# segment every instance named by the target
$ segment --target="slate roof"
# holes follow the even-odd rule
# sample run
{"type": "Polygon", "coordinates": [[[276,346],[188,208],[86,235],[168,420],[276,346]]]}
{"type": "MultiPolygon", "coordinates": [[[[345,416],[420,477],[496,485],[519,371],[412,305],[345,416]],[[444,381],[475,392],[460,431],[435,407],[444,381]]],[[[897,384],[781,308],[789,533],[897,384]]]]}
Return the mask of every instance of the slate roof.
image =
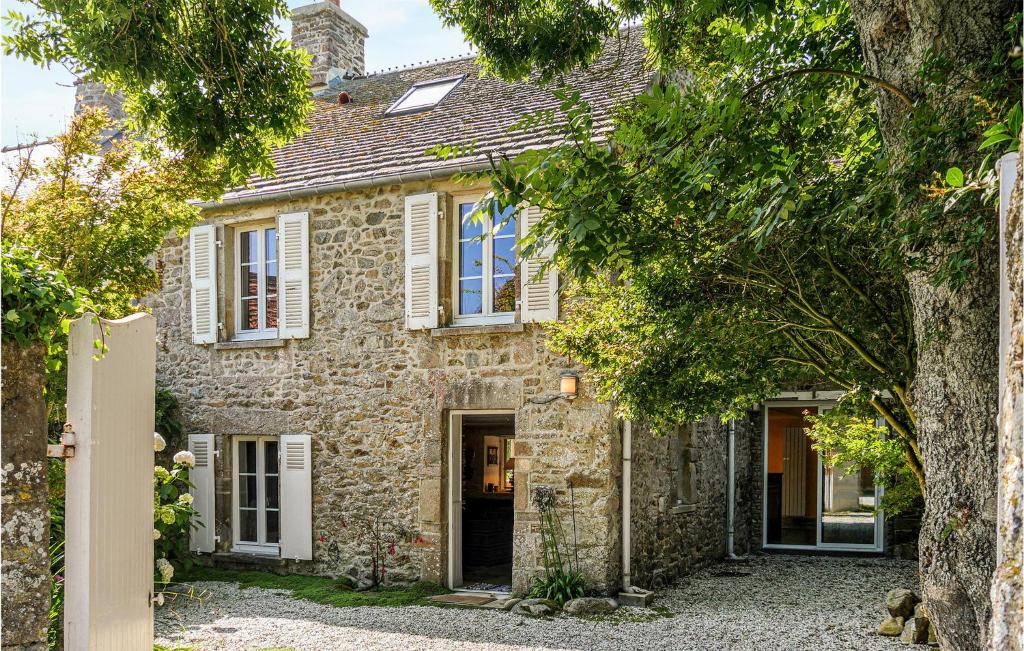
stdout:
{"type": "MultiPolygon", "coordinates": [[[[225,193],[224,203],[251,202],[282,196],[313,193],[318,189],[366,185],[395,180],[396,175],[450,174],[454,166],[478,164],[490,153],[515,154],[527,148],[551,145],[555,139],[544,125],[527,131],[510,131],[511,127],[525,115],[553,108],[561,116],[552,88],[540,85],[536,74],[525,82],[510,83],[491,77],[480,77],[480,67],[468,57],[349,80],[325,97],[316,99],[306,134],[275,152],[276,177],[252,179],[247,186],[225,193]],[[416,82],[438,79],[466,74],[465,80],[433,109],[405,115],[386,116],[384,112],[416,82]],[[436,144],[467,145],[476,142],[474,153],[443,161],[425,151],[436,144]],[[349,92],[351,103],[340,106],[336,100],[340,91],[349,92]]],[[[624,29],[617,38],[609,39],[599,59],[586,69],[571,74],[569,82],[593,108],[598,127],[609,127],[611,107],[619,100],[636,96],[647,88],[652,78],[639,29],[624,29]]]]}

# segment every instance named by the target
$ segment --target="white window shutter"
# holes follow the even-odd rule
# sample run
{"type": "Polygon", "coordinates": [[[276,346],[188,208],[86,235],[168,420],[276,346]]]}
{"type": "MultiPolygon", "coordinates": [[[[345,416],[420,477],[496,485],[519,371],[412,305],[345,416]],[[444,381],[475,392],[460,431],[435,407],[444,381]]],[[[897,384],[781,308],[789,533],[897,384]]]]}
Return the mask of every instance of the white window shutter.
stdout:
{"type": "Polygon", "coordinates": [[[280,439],[280,453],[279,468],[280,476],[281,528],[280,553],[281,557],[303,560],[312,560],[312,501],[311,478],[311,438],[309,434],[281,434],[280,439]]]}
{"type": "Polygon", "coordinates": [[[309,220],[307,212],[296,213],[283,214],[278,217],[278,261],[279,267],[278,328],[279,338],[309,338],[309,220]]]}
{"type": "Polygon", "coordinates": [[[190,231],[189,246],[190,250],[191,308],[193,343],[200,344],[216,343],[218,322],[217,313],[217,301],[216,234],[215,227],[211,225],[193,227],[190,231]]]}
{"type": "Polygon", "coordinates": [[[197,528],[193,528],[190,533],[190,550],[197,552],[212,553],[215,547],[215,494],[214,471],[214,434],[191,434],[188,438],[188,448],[195,458],[195,466],[189,470],[189,481],[193,484],[189,491],[193,498],[193,507],[197,514],[197,528]]]}
{"type": "MultiPolygon", "coordinates": [[[[537,277],[544,265],[553,257],[554,249],[550,246],[526,260],[521,261],[520,277],[521,281],[521,321],[526,322],[537,322],[558,320],[558,285],[557,268],[553,266],[546,269],[541,277],[537,277]]],[[[525,237],[529,230],[539,222],[543,215],[541,208],[531,206],[522,211],[522,231],[521,236],[525,237]]]]}
{"type": "Polygon", "coordinates": [[[408,196],[405,200],[405,301],[407,329],[434,328],[438,326],[438,204],[438,194],[435,192],[408,196]]]}

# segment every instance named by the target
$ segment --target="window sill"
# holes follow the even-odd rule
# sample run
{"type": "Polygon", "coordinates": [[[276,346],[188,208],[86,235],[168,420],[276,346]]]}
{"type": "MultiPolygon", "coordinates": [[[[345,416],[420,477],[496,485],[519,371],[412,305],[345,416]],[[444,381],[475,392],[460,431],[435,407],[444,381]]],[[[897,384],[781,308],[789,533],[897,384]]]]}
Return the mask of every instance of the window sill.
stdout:
{"type": "Polygon", "coordinates": [[[232,340],[214,343],[214,350],[232,350],[262,348],[279,348],[286,345],[286,339],[274,338],[271,339],[232,340]]]}
{"type": "Polygon", "coordinates": [[[525,331],[522,323],[506,323],[504,324],[493,324],[452,326],[432,329],[430,332],[432,337],[441,337],[474,335],[486,335],[512,333],[517,333],[525,331]]]}
{"type": "Polygon", "coordinates": [[[691,513],[695,512],[697,505],[695,504],[680,504],[673,506],[670,510],[670,514],[677,515],[691,513]]]}

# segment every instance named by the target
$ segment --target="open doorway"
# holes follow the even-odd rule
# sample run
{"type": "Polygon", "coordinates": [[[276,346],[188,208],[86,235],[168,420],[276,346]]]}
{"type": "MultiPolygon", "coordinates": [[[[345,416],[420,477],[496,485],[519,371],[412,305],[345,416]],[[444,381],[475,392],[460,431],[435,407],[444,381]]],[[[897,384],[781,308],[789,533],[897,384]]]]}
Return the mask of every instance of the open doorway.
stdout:
{"type": "Polygon", "coordinates": [[[515,432],[515,417],[513,412],[462,412],[452,414],[451,446],[452,458],[449,486],[452,493],[450,532],[450,587],[490,592],[510,592],[512,585],[515,467],[513,444],[515,432]]]}

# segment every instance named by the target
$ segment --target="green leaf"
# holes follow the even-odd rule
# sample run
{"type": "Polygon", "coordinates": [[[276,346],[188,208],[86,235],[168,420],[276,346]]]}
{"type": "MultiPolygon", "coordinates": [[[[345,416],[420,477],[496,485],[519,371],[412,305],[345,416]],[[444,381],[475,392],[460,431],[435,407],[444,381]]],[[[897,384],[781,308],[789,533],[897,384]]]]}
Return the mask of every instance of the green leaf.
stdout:
{"type": "Polygon", "coordinates": [[[964,173],[959,167],[950,167],[946,173],[946,180],[947,184],[953,187],[962,187],[964,184],[964,173]]]}
{"type": "Polygon", "coordinates": [[[992,135],[991,135],[983,141],[979,147],[979,150],[983,150],[999,143],[1014,139],[1008,133],[997,133],[992,135]]]}

